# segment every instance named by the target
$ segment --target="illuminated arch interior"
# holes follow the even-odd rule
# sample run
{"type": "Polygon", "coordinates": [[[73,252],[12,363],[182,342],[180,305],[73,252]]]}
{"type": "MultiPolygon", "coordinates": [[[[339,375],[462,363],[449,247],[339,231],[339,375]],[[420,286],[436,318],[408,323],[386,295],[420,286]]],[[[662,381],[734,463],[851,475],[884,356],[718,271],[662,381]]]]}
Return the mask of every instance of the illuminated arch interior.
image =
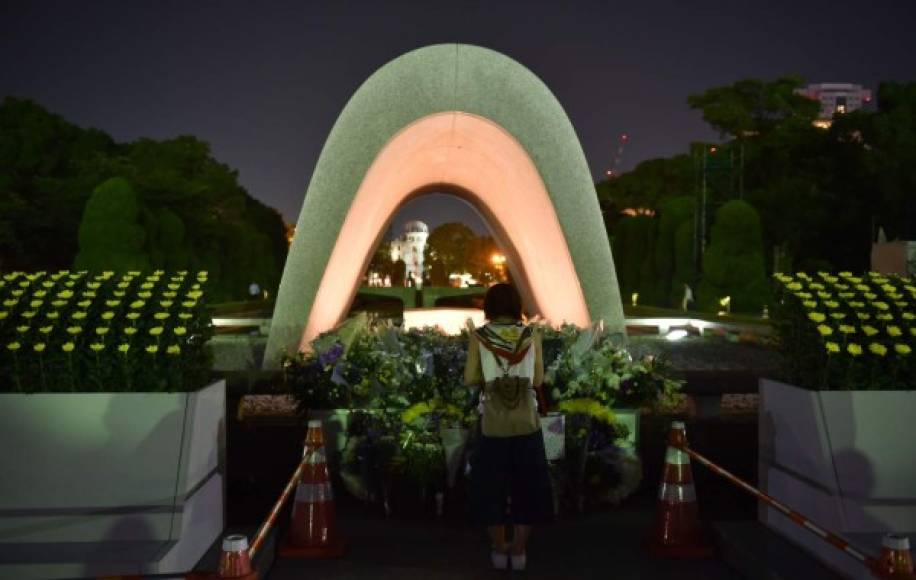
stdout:
{"type": "Polygon", "coordinates": [[[509,267],[530,312],[537,313],[552,323],[568,322],[584,326],[590,322],[589,313],[568,246],[549,195],[534,163],[521,145],[499,125],[482,117],[462,112],[453,111],[429,115],[410,124],[395,135],[384,147],[372,163],[354,197],[322,277],[299,344],[302,350],[316,335],[337,325],[345,315],[355,295],[372,253],[397,210],[410,198],[434,188],[458,195],[474,205],[492,228],[497,241],[507,254],[509,267]]]}

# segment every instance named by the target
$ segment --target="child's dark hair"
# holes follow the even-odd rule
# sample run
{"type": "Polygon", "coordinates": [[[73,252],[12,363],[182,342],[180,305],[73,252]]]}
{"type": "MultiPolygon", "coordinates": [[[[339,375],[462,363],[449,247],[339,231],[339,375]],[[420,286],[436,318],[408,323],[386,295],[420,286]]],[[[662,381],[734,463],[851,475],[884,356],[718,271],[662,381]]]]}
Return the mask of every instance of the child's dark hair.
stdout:
{"type": "Polygon", "coordinates": [[[521,320],[522,316],[522,310],[521,299],[516,289],[511,284],[503,283],[492,285],[487,291],[484,300],[484,312],[486,319],[491,321],[498,317],[511,318],[517,320],[521,320]]]}

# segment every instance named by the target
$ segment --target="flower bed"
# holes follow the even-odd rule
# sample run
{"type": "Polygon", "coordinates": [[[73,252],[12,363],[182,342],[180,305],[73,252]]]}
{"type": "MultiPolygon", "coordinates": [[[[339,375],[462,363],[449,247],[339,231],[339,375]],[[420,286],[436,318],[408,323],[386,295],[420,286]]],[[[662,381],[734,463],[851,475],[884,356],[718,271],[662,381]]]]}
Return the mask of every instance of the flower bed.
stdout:
{"type": "Polygon", "coordinates": [[[912,352],[916,346],[916,281],[911,277],[889,276],[873,273],[857,277],[846,271],[836,275],[820,272],[814,277],[800,272],[794,276],[777,273],[777,304],[774,310],[774,325],[778,333],[785,364],[784,377],[788,382],[802,387],[820,390],[876,390],[897,389],[910,390],[916,388],[916,366],[912,352]]]}
{"type": "Polygon", "coordinates": [[[211,334],[211,324],[203,300],[207,272],[190,275],[183,271],[168,275],[160,270],[146,276],[136,271],[117,276],[110,272],[93,275],[86,272],[7,272],[0,281],[0,392],[35,392],[192,391],[203,387],[209,381],[210,361],[205,345],[211,334]]]}
{"type": "MultiPolygon", "coordinates": [[[[315,340],[309,353],[284,357],[286,386],[296,395],[302,414],[317,408],[350,409],[349,440],[342,454],[341,473],[348,488],[361,499],[384,501],[396,479],[408,480],[425,494],[429,490],[451,488],[459,478],[466,445],[472,445],[477,418],[476,399],[463,383],[467,336],[447,336],[433,329],[402,331],[389,326],[370,328],[365,319],[356,318],[315,340]]],[[[556,471],[562,492],[574,494],[580,507],[585,503],[585,480],[590,481],[588,497],[599,503],[616,503],[635,489],[641,473],[631,445],[623,443],[629,433],[615,417],[613,406],[639,407],[677,404],[679,383],[669,378],[667,369],[654,356],[634,361],[626,351],[619,350],[596,329],[581,330],[566,325],[558,330],[545,328],[544,354],[550,388],[545,389],[548,407],[566,414],[566,446],[574,452],[556,471]]]]}

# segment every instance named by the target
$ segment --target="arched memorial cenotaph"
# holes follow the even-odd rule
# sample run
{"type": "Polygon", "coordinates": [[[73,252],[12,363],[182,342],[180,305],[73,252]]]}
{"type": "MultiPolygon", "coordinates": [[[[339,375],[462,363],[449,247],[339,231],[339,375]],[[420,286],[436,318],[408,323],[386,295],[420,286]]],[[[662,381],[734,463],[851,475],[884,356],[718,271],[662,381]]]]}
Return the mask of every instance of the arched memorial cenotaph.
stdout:
{"type": "Polygon", "coordinates": [[[466,44],[431,45],[402,55],[380,68],[357,90],[338,117],[317,162],[304,201],[280,285],[264,361],[265,368],[277,368],[282,351],[294,352],[305,347],[311,339],[341,322],[346,315],[373,252],[395,213],[408,199],[432,190],[453,192],[473,204],[487,220],[508,258],[508,265],[528,310],[555,324],[567,322],[583,326],[602,319],[608,331],[625,340],[624,317],[613,260],[590,172],[575,132],[561,105],[543,82],[521,64],[498,52],[466,44]]]}

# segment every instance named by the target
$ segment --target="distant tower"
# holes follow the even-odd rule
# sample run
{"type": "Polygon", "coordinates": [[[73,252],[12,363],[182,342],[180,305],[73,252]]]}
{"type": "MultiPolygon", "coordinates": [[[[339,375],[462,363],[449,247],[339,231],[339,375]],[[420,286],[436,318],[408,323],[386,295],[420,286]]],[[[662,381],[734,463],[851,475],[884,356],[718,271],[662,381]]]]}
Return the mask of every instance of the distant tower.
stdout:
{"type": "Polygon", "coordinates": [[[420,221],[414,220],[406,223],[404,227],[404,233],[398,238],[391,242],[391,260],[396,262],[399,258],[404,261],[406,265],[405,283],[409,285],[411,278],[414,285],[418,287],[422,285],[424,266],[424,251],[429,233],[427,225],[420,221]]]}

